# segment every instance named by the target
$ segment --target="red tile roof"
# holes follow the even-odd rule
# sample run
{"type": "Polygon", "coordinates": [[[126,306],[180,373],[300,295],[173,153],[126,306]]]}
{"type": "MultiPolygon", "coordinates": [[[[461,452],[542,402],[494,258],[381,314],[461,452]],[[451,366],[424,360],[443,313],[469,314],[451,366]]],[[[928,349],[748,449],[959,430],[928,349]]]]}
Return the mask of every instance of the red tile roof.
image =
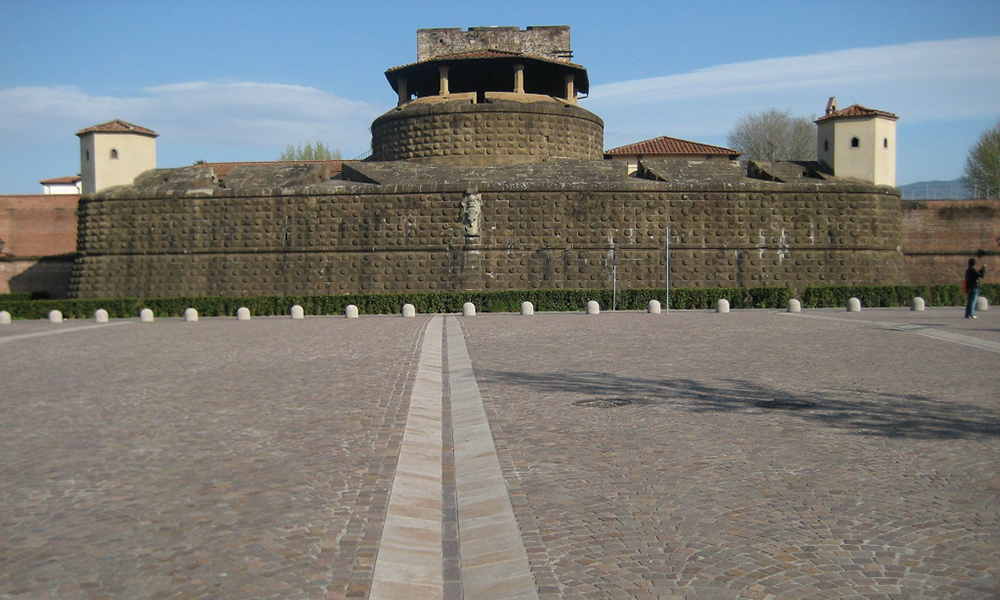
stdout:
{"type": "Polygon", "coordinates": [[[605,155],[670,155],[685,154],[739,156],[741,152],[728,148],[709,145],[666,136],[655,138],[615,148],[605,151],[605,155]]]}
{"type": "Polygon", "coordinates": [[[158,134],[151,130],[132,124],[123,121],[119,119],[116,119],[111,121],[81,130],[76,135],[80,136],[89,133],[135,133],[148,136],[158,137],[158,134]]]}
{"type": "Polygon", "coordinates": [[[78,182],[82,179],[78,174],[73,176],[68,176],[49,179],[40,181],[39,183],[44,185],[53,184],[74,184],[78,182]]]}
{"type": "Polygon", "coordinates": [[[894,121],[898,119],[898,116],[889,112],[873,109],[858,104],[854,104],[844,109],[833,112],[818,119],[814,122],[819,123],[831,119],[841,117],[863,117],[878,116],[890,119],[894,121]]]}
{"type": "Polygon", "coordinates": [[[333,177],[340,174],[342,170],[342,164],[348,161],[342,160],[314,160],[312,161],[306,160],[304,161],[259,161],[237,162],[220,162],[204,163],[193,166],[200,167],[210,167],[214,169],[217,177],[226,177],[236,166],[245,166],[274,165],[287,163],[302,164],[329,164],[330,176],[333,177]]]}

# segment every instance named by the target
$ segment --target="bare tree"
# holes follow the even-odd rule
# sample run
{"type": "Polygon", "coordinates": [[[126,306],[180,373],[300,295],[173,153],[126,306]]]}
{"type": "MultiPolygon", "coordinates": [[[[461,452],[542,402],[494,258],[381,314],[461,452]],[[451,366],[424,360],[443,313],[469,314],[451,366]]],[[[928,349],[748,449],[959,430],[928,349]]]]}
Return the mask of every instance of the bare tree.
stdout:
{"type": "Polygon", "coordinates": [[[970,150],[966,162],[962,181],[973,198],[977,199],[996,198],[1000,189],[1000,120],[996,125],[983,133],[977,142],[970,150]]]}
{"type": "Polygon", "coordinates": [[[817,132],[812,118],[802,116],[796,117],[787,112],[772,108],[760,112],[747,114],[738,120],[728,135],[728,146],[741,152],[743,160],[772,161],[795,160],[816,160],[817,132]]]}
{"type": "Polygon", "coordinates": [[[307,142],[304,146],[300,145],[296,146],[289,144],[284,152],[283,151],[278,159],[280,161],[324,160],[338,160],[342,158],[339,148],[329,149],[321,140],[314,143],[307,142]]]}

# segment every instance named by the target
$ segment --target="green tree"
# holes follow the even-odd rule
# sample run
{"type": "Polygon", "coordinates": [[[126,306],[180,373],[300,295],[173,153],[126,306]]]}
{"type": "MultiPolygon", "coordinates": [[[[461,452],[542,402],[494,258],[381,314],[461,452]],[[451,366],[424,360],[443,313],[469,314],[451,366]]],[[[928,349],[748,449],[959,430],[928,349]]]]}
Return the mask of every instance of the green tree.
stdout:
{"type": "Polygon", "coordinates": [[[304,146],[300,144],[297,146],[289,144],[277,160],[281,161],[298,161],[321,160],[340,160],[342,156],[339,148],[330,149],[321,141],[316,141],[315,144],[307,142],[304,146]]]}
{"type": "Polygon", "coordinates": [[[997,198],[1000,194],[1000,120],[996,125],[984,132],[970,150],[966,162],[962,181],[974,199],[997,198]]]}
{"type": "Polygon", "coordinates": [[[816,160],[817,129],[812,118],[802,116],[796,117],[787,112],[772,108],[762,111],[745,115],[737,121],[727,138],[730,147],[741,152],[743,160],[767,161],[816,160]]]}

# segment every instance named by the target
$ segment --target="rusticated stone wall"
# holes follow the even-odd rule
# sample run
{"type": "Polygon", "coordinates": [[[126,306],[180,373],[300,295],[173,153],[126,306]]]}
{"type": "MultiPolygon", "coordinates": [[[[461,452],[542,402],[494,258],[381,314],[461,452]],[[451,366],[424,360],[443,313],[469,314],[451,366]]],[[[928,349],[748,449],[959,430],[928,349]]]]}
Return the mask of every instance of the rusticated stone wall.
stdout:
{"type": "Polygon", "coordinates": [[[478,105],[469,100],[442,102],[419,100],[381,115],[372,125],[373,160],[384,161],[418,159],[466,164],[497,164],[540,161],[552,157],[599,160],[603,157],[603,120],[585,109],[549,99],[533,102],[516,102],[497,98],[478,105]]]}
{"type": "Polygon", "coordinates": [[[907,283],[902,251],[899,195],[880,188],[831,185],[745,184],[736,192],[703,186],[640,186],[627,183],[590,189],[515,190],[488,184],[471,195],[464,186],[346,186],[336,191],[304,187],[297,195],[216,189],[209,197],[84,197],[80,205],[79,258],[74,271],[72,292],[76,297],[174,296],[287,294],[610,287],[613,245],[617,254],[619,287],[663,287],[665,280],[665,241],[670,227],[671,275],[673,287],[717,287],[779,285],[907,283]],[[469,224],[470,196],[476,197],[477,223],[469,224]]]}

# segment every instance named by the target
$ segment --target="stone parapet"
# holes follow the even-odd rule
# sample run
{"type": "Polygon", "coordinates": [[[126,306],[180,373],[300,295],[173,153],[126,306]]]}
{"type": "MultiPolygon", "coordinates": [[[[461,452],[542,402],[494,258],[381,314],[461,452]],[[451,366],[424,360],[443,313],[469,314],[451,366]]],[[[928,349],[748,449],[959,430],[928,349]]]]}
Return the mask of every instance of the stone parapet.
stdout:
{"type": "Polygon", "coordinates": [[[480,104],[466,99],[452,101],[429,101],[417,100],[391,110],[375,120],[372,126],[372,159],[377,161],[415,160],[456,164],[504,164],[541,161],[553,158],[566,158],[600,160],[603,155],[603,121],[591,112],[561,100],[548,98],[532,102],[521,102],[496,98],[480,104]]]}

